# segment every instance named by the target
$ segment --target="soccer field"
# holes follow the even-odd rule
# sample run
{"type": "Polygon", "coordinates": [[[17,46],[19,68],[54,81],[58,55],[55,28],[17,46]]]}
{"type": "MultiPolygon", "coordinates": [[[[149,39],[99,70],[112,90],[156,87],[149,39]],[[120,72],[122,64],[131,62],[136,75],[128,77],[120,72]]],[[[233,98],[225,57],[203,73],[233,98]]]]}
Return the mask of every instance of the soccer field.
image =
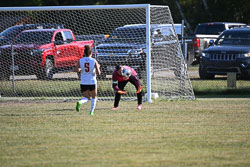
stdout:
{"type": "Polygon", "coordinates": [[[36,102],[29,102],[17,103],[0,101],[0,144],[1,148],[0,155],[0,161],[1,167],[19,167],[23,166],[36,167],[40,166],[59,167],[73,167],[77,166],[96,167],[128,167],[185,166],[237,166],[241,167],[250,165],[250,98],[214,98],[212,99],[199,99],[192,101],[157,101],[153,103],[143,103],[143,110],[136,111],[136,101],[129,102],[121,101],[120,109],[117,111],[110,111],[114,102],[107,102],[99,101],[97,104],[94,117],[89,115],[89,110],[90,104],[85,105],[79,113],[75,111],[75,102],[56,103],[36,102]]]}

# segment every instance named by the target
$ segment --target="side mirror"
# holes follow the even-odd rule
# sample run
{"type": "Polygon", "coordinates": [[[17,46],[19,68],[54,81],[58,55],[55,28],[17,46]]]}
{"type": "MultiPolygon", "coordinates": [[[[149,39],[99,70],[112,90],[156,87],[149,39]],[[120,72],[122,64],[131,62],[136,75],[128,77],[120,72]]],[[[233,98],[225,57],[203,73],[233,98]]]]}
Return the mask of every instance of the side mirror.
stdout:
{"type": "Polygon", "coordinates": [[[215,45],[214,44],[214,40],[210,40],[209,42],[209,46],[215,45]]]}

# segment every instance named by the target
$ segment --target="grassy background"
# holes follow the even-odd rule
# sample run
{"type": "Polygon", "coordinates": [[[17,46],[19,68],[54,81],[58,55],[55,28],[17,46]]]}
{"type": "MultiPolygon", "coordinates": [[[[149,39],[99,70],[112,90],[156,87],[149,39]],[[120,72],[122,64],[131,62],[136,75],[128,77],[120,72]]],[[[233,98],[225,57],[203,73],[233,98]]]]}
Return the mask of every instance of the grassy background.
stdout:
{"type": "MultiPolygon", "coordinates": [[[[31,80],[18,80],[15,84],[15,88],[16,94],[13,93],[12,81],[1,81],[0,88],[0,93],[2,97],[46,97],[80,97],[81,95],[79,85],[79,80],[74,79],[70,80],[63,80],[55,79],[51,81],[31,80]]],[[[201,80],[197,78],[191,78],[192,86],[196,97],[222,97],[234,96],[241,97],[250,97],[250,80],[237,80],[236,84],[237,88],[233,89],[231,88],[227,88],[227,81],[225,77],[217,78],[213,80],[201,80]]],[[[103,81],[98,83],[98,88],[99,96],[112,97],[114,96],[114,90],[113,92],[111,81],[107,80],[108,81],[103,81]]],[[[126,89],[130,96],[135,96],[135,87],[131,84],[127,84],[126,89]]],[[[169,93],[172,89],[176,89],[170,87],[169,93]]],[[[146,85],[143,90],[146,91],[146,85]]],[[[167,87],[164,87],[165,92],[166,91],[167,87]]],[[[155,84],[154,87],[158,87],[155,84]]]]}
{"type": "Polygon", "coordinates": [[[120,167],[125,166],[139,167],[156,166],[236,166],[250,166],[250,98],[231,98],[225,99],[221,98],[219,99],[199,99],[192,101],[156,101],[153,103],[144,103],[142,111],[136,111],[136,102],[129,102],[121,101],[121,107],[119,111],[111,111],[112,102],[98,102],[94,116],[89,115],[89,111],[90,104],[88,104],[78,113],[74,111],[75,106],[75,102],[56,103],[34,102],[17,103],[11,102],[0,102],[0,167],[37,166],[63,167],[84,166],[120,167]]]}

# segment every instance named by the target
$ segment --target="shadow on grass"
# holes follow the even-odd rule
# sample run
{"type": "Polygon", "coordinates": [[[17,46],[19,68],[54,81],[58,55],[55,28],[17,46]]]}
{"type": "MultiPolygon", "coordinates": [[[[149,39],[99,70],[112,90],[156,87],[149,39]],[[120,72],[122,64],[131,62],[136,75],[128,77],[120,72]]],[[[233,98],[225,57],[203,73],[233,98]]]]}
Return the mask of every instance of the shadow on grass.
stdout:
{"type": "Polygon", "coordinates": [[[234,89],[226,88],[222,89],[218,88],[213,88],[215,89],[201,89],[203,90],[198,89],[194,89],[194,93],[197,98],[250,98],[250,88],[240,88],[234,89]]]}

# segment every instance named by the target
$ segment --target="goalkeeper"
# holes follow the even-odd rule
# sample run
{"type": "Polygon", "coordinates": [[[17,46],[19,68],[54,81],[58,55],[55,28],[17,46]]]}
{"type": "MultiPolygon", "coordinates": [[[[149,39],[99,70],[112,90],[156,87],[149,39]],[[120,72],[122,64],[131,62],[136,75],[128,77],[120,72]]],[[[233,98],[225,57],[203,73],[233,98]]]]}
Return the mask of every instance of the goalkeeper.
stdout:
{"type": "Polygon", "coordinates": [[[124,91],[124,88],[128,82],[132,83],[135,87],[137,91],[136,90],[138,103],[137,109],[140,110],[142,109],[142,87],[138,78],[137,79],[137,74],[135,70],[132,68],[128,66],[125,66],[117,65],[113,72],[112,77],[113,82],[112,85],[115,92],[116,92],[115,95],[114,108],[113,106],[112,110],[118,110],[118,107],[120,99],[122,94],[126,94],[128,92],[124,91]]]}

